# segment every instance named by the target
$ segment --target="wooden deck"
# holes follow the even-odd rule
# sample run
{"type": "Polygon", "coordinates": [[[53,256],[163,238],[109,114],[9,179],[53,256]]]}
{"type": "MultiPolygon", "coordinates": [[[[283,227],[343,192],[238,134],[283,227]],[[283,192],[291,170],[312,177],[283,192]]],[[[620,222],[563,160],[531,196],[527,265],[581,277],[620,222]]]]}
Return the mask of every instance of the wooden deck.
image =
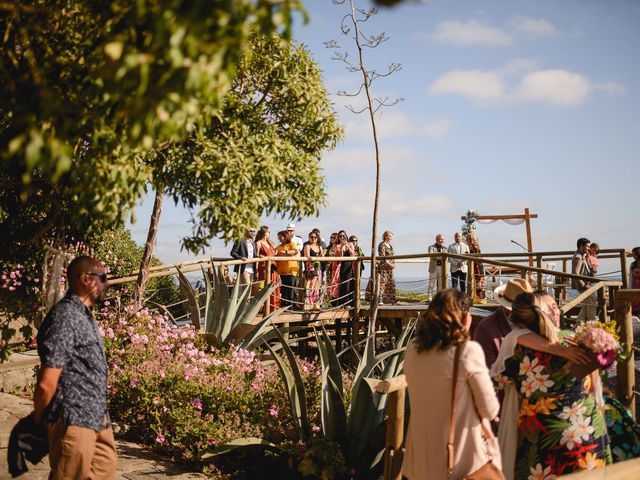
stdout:
{"type": "MultiPolygon", "coordinates": [[[[322,322],[338,320],[347,320],[353,318],[353,307],[328,310],[301,312],[285,312],[272,321],[276,324],[289,323],[322,322]]],[[[380,305],[378,308],[378,318],[397,319],[407,319],[416,318],[428,309],[429,303],[399,303],[392,305],[380,305]]],[[[487,303],[480,306],[472,306],[471,311],[474,320],[478,320],[486,316],[499,306],[497,303],[487,303]]],[[[370,318],[370,306],[364,304],[359,311],[359,317],[363,320],[370,318]]],[[[259,323],[264,316],[261,315],[256,318],[255,323],[259,323]]]]}

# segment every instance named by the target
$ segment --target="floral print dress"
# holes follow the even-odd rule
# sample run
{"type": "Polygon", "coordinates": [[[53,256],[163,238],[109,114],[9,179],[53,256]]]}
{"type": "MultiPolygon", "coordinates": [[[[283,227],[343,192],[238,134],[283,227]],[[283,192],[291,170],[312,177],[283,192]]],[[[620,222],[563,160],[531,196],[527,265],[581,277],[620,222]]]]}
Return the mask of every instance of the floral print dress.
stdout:
{"type": "Polygon", "coordinates": [[[604,414],[597,406],[594,397],[586,389],[582,379],[578,379],[562,367],[567,363],[563,358],[537,351],[518,345],[513,356],[506,361],[503,376],[498,379],[499,384],[514,381],[520,400],[520,408],[517,421],[518,429],[518,442],[514,479],[525,480],[551,479],[576,471],[603,467],[612,462],[604,414]]]}

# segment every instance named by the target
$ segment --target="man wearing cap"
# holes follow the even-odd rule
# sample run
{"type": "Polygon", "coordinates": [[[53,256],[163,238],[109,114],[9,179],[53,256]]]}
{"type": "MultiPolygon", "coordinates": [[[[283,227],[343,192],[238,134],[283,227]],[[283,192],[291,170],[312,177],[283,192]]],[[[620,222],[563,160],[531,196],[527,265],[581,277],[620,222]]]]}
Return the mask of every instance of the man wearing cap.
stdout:
{"type": "Polygon", "coordinates": [[[479,322],[475,329],[473,336],[473,340],[477,341],[481,345],[485,355],[485,359],[488,369],[495,362],[503,339],[513,328],[509,318],[511,314],[511,304],[518,294],[525,292],[533,292],[533,289],[527,280],[520,278],[516,278],[508,281],[508,283],[498,286],[494,291],[494,299],[500,306],[492,313],[479,322]]]}
{"type": "MultiPolygon", "coordinates": [[[[591,270],[586,259],[591,242],[586,238],[583,237],[577,240],[577,249],[572,259],[572,274],[584,276],[592,276],[591,270]]],[[[589,320],[594,320],[596,313],[596,301],[595,294],[592,295],[583,300],[581,308],[577,318],[578,322],[589,320]]],[[[581,293],[590,288],[590,283],[584,280],[571,278],[571,287],[581,293]]]]}
{"type": "MultiPolygon", "coordinates": [[[[257,249],[254,241],[256,230],[252,228],[247,231],[243,240],[235,243],[230,253],[231,257],[237,260],[245,260],[257,257],[257,249]]],[[[237,274],[241,274],[242,284],[250,285],[252,281],[252,277],[255,271],[255,263],[249,263],[247,264],[235,265],[234,270],[237,274]]]]}
{"type": "Polygon", "coordinates": [[[303,239],[299,236],[295,235],[295,224],[293,223],[289,223],[286,229],[290,233],[291,237],[290,241],[294,242],[298,248],[298,251],[301,252],[303,251],[303,239]]]}

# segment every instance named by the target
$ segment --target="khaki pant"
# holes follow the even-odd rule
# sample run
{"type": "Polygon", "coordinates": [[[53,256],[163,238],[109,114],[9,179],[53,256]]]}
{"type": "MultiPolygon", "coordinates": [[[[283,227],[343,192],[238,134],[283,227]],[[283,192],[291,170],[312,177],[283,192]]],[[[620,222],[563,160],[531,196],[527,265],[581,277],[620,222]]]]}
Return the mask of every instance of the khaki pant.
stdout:
{"type": "Polygon", "coordinates": [[[47,424],[49,447],[49,455],[51,470],[48,480],[114,480],[116,475],[117,456],[113,430],[109,427],[97,432],[91,429],[57,422],[53,424],[47,424]]]}

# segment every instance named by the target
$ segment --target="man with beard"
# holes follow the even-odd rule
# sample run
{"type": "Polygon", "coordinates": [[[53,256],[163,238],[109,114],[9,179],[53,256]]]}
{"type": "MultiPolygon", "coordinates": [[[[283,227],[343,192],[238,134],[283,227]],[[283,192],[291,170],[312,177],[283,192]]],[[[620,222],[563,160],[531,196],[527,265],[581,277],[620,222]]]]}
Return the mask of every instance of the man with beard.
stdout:
{"type": "Polygon", "coordinates": [[[67,270],[68,292],[47,314],[37,336],[38,349],[41,365],[34,394],[34,406],[33,419],[36,424],[43,422],[47,430],[51,471],[49,479],[115,479],[117,458],[115,443],[107,408],[107,364],[101,335],[90,308],[103,300],[107,285],[106,268],[98,260],[85,256],[79,256],[70,263],[67,270]]]}

